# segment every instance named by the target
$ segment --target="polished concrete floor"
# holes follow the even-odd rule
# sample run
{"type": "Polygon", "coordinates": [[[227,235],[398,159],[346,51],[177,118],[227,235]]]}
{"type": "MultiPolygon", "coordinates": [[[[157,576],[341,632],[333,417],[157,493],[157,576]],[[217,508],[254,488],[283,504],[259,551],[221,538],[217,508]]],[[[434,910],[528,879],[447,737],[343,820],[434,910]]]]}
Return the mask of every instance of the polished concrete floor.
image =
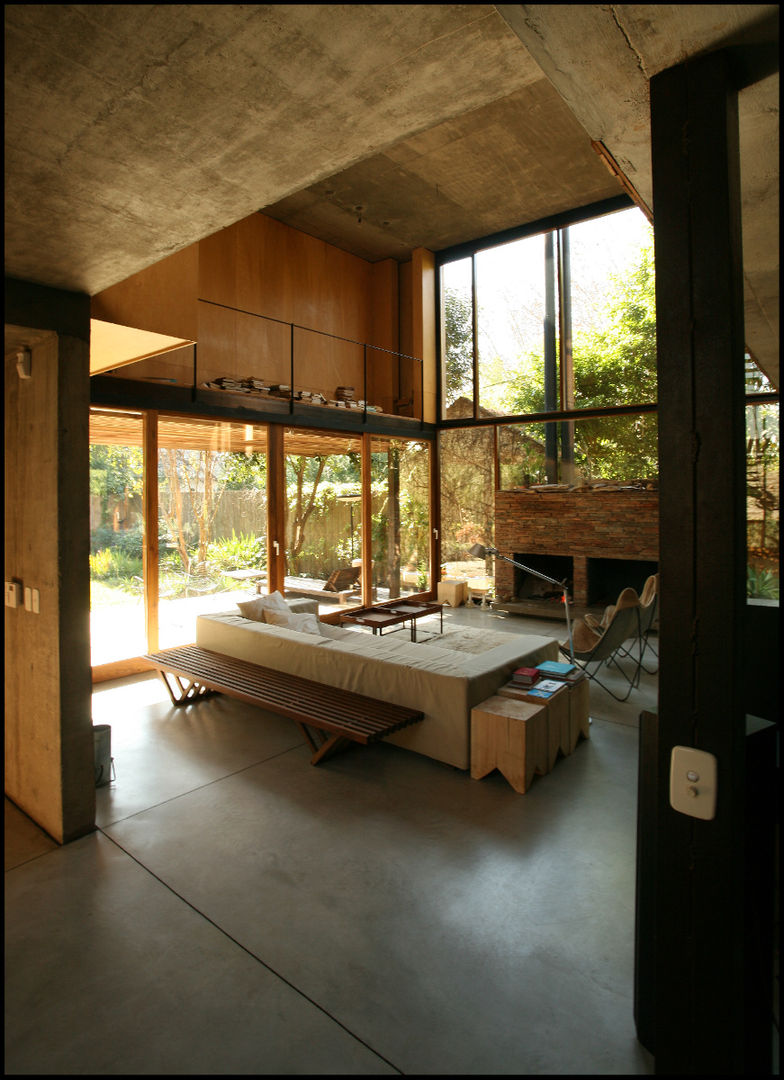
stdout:
{"type": "MultiPolygon", "coordinates": [[[[656,677],[646,676],[625,706],[591,687],[592,736],[519,796],[497,772],[482,780],[384,743],[349,750],[314,769],[298,729],[290,722],[220,696],[174,710],[160,681],[143,675],[95,687],[92,721],[110,724],[116,779],[97,791],[97,830],[60,848],[6,800],[6,1074],[425,1074],[652,1074],[654,1061],[636,1040],[633,1018],[633,962],[637,725],[640,710],[656,707],[656,677]]],[[[562,625],[463,608],[446,612],[445,621],[563,637],[562,625]]]]}

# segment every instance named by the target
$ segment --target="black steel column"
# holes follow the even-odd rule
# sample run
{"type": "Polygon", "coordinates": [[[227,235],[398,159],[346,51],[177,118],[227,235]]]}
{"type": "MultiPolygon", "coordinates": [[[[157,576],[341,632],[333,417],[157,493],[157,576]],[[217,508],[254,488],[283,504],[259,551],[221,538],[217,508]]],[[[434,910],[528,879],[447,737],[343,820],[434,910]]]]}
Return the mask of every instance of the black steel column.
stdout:
{"type": "MultiPolygon", "coordinates": [[[[575,408],[572,338],[571,272],[570,259],[570,238],[569,227],[558,231],[559,249],[558,271],[559,289],[560,333],[560,371],[561,409],[566,410],[575,408]]],[[[574,421],[565,421],[560,424],[561,446],[561,480],[566,483],[574,483],[574,421]]]]}
{"type": "MultiPolygon", "coordinates": [[[[549,231],[545,236],[545,298],[544,335],[544,383],[545,411],[549,412],[558,410],[558,381],[556,335],[554,233],[549,231]]],[[[550,422],[545,425],[545,466],[548,483],[557,483],[558,477],[557,444],[558,440],[557,424],[550,422]]]]}

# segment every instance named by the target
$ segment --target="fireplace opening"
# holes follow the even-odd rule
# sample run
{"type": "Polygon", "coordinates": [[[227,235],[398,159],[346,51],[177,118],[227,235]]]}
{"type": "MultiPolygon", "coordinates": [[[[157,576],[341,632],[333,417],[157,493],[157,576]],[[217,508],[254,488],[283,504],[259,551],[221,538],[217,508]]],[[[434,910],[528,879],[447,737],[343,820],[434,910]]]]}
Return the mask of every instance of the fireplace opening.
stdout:
{"type": "MultiPolygon", "coordinates": [[[[514,597],[522,601],[548,601],[554,604],[560,604],[564,588],[542,580],[522,569],[515,567],[514,574],[514,597]]],[[[573,570],[573,559],[568,556],[532,554],[514,554],[514,560],[533,570],[537,571],[558,582],[565,581],[571,595],[573,570]]]]}
{"type": "Polygon", "coordinates": [[[587,592],[589,605],[604,606],[615,603],[621,591],[627,587],[633,588],[640,594],[647,578],[658,572],[658,563],[649,561],[606,558],[587,558],[587,592]]]}

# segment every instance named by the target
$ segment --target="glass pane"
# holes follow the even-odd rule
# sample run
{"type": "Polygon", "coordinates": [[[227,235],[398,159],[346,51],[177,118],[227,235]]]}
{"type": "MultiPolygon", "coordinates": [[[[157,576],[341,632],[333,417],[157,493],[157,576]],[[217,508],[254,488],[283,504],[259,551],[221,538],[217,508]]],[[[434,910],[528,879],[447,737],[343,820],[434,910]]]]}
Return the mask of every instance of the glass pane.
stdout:
{"type": "Polygon", "coordinates": [[[655,413],[596,418],[567,423],[562,422],[503,425],[497,430],[501,490],[519,489],[556,484],[567,486],[593,485],[632,486],[652,490],[658,487],[657,417],[655,413]],[[558,469],[555,475],[547,467],[547,448],[550,443],[557,447],[558,469]]]}
{"type": "Polygon", "coordinates": [[[158,430],[159,534],[159,644],[161,649],[195,641],[196,615],[206,612],[232,610],[238,601],[256,595],[256,582],[266,585],[266,426],[160,417],[158,430]]]}
{"type": "MultiPolygon", "coordinates": [[[[545,433],[546,425],[542,424],[516,425],[503,425],[498,427],[498,445],[500,480],[500,488],[504,490],[524,488],[547,483],[545,433]]],[[[552,434],[556,436],[559,425],[551,424],[552,434]]]]}
{"type": "Polygon", "coordinates": [[[490,587],[493,577],[493,560],[474,557],[469,550],[474,545],[492,546],[494,538],[494,434],[492,428],[474,428],[442,431],[439,435],[442,579],[466,580],[478,591],[482,586],[490,587]]]}
{"type": "Polygon", "coordinates": [[[472,416],[474,395],[473,376],[472,259],[468,258],[444,265],[441,270],[441,311],[444,401],[444,411],[447,418],[472,416]]]}
{"type": "MultiPolygon", "coordinates": [[[[656,413],[597,418],[574,423],[574,475],[571,483],[603,483],[635,486],[652,490],[658,487],[658,426],[656,413]]],[[[561,452],[563,456],[565,440],[561,440],[561,452]]]]}
{"type": "MultiPolygon", "coordinates": [[[[749,598],[779,600],[779,544],[780,522],[779,486],[780,450],[779,403],[746,406],[747,558],[747,594],[749,598]]],[[[751,392],[764,392],[771,389],[762,373],[749,370],[751,366],[747,364],[747,372],[753,376],[747,379],[747,389],[751,392]]]]}
{"type": "Polygon", "coordinates": [[[361,437],[293,429],[285,431],[284,442],[286,478],[286,565],[285,588],[287,596],[303,596],[318,599],[320,614],[361,604],[361,437]]]}
{"type": "Polygon", "coordinates": [[[143,499],[142,420],[140,415],[109,410],[90,410],[90,498],[91,662],[93,666],[119,661],[146,653],[143,578],[143,542],[144,532],[143,499]]]}
{"type": "Polygon", "coordinates": [[[427,443],[390,438],[374,437],[371,441],[372,546],[374,597],[380,601],[431,590],[431,571],[429,563],[430,522],[429,517],[429,447],[427,443]]]}
{"type": "Polygon", "coordinates": [[[639,209],[633,209],[579,223],[563,231],[569,251],[571,290],[571,333],[574,374],[574,407],[583,408],[656,402],[656,366],[655,278],[652,228],[639,209]]]}
{"type": "Polygon", "coordinates": [[[517,412],[539,412],[544,410],[545,235],[541,234],[486,250],[476,255],[479,340],[479,402],[481,407],[497,414],[517,412]]]}

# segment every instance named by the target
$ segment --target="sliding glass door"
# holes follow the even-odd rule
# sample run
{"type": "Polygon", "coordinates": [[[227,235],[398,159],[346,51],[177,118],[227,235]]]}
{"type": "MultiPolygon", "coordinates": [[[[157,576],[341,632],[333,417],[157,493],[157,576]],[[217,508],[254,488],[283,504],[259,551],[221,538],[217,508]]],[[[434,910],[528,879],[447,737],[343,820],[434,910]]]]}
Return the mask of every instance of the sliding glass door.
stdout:
{"type": "Polygon", "coordinates": [[[182,418],[160,417],[158,427],[158,635],[161,649],[195,641],[196,615],[209,611],[236,610],[237,601],[256,595],[257,584],[266,590],[267,570],[267,433],[266,426],[182,418]]]}
{"type": "Polygon", "coordinates": [[[372,436],[371,441],[371,468],[373,583],[378,600],[393,599],[433,589],[430,559],[430,451],[428,442],[372,436]]]}
{"type": "Polygon", "coordinates": [[[287,428],[284,438],[285,472],[285,530],[286,562],[285,591],[287,596],[302,596],[318,600],[320,614],[361,604],[362,535],[361,492],[361,470],[362,440],[361,436],[287,428]]]}
{"type": "Polygon", "coordinates": [[[143,564],[144,527],[143,488],[142,415],[138,413],[95,409],[90,414],[90,582],[91,662],[94,667],[112,663],[146,652],[143,564]]]}

